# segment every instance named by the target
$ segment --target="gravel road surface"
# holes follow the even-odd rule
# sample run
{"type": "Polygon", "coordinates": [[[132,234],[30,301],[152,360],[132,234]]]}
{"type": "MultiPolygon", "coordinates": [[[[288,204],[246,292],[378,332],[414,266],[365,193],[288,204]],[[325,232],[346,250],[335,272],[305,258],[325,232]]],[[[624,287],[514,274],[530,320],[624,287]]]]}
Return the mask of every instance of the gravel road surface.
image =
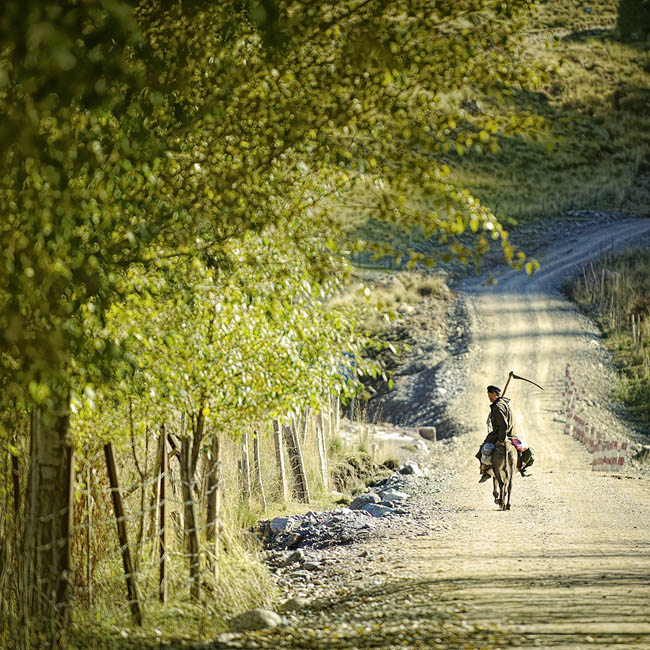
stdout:
{"type": "Polygon", "coordinates": [[[560,239],[560,244],[538,255],[543,267],[531,280],[520,272],[504,271],[496,288],[470,280],[460,286],[469,320],[467,349],[438,374],[458,383],[446,410],[457,419],[461,435],[428,444],[427,478],[412,478],[403,490],[410,491],[409,515],[386,518],[371,537],[357,543],[319,551],[316,570],[290,584],[287,593],[308,599],[296,612],[285,614],[282,625],[273,629],[224,636],[204,648],[561,648],[650,648],[650,474],[645,466],[628,462],[619,473],[591,471],[591,455],[581,443],[564,433],[564,375],[567,362],[589,398],[584,407],[589,417],[614,438],[639,444],[650,441],[627,423],[610,396],[613,374],[595,328],[560,293],[563,279],[602,248],[632,244],[650,235],[650,220],[622,219],[560,239]],[[537,452],[532,477],[515,479],[511,512],[499,511],[492,498],[491,482],[478,485],[478,466],[473,454],[484,436],[489,404],[485,391],[488,383],[504,384],[510,370],[544,385],[544,391],[514,379],[507,389],[523,435],[537,452]]]}

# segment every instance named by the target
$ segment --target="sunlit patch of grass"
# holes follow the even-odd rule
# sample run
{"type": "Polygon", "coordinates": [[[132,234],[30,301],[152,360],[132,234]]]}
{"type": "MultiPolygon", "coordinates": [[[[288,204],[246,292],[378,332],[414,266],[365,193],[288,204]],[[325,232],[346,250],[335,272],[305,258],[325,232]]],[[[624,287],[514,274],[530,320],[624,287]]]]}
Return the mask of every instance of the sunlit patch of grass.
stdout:
{"type": "MultiPolygon", "coordinates": [[[[531,140],[519,137],[502,139],[500,152],[493,154],[470,153],[454,165],[453,180],[467,187],[480,199],[498,213],[522,219],[541,216],[550,218],[571,209],[590,209],[646,214],[650,198],[650,49],[646,42],[624,42],[617,39],[615,30],[618,2],[607,0],[585,3],[565,0],[538,4],[525,49],[526,57],[558,68],[548,85],[537,93],[521,93],[511,100],[545,117],[549,125],[548,133],[531,140]]],[[[493,100],[480,99],[486,105],[493,100]]]]}
{"type": "Polygon", "coordinates": [[[451,294],[443,274],[414,271],[397,271],[391,272],[356,269],[353,275],[353,283],[334,301],[357,305],[361,307],[368,306],[367,315],[363,327],[371,332],[379,333],[405,314],[411,313],[416,305],[427,299],[438,300],[442,303],[450,299],[451,294]]]}
{"type": "Polygon", "coordinates": [[[219,557],[217,572],[202,571],[201,599],[195,603],[188,598],[187,572],[182,558],[173,555],[169,563],[170,578],[174,579],[174,588],[170,588],[170,599],[165,605],[156,600],[155,585],[141,585],[142,591],[146,586],[150,597],[143,601],[143,624],[135,627],[130,620],[124,587],[116,581],[114,598],[99,598],[90,614],[80,607],[75,609],[75,618],[68,647],[71,650],[92,648],[110,650],[118,648],[157,648],[170,643],[213,639],[227,629],[227,619],[250,608],[263,606],[270,607],[278,596],[273,578],[261,558],[258,544],[227,524],[222,530],[222,552],[219,557]]]}

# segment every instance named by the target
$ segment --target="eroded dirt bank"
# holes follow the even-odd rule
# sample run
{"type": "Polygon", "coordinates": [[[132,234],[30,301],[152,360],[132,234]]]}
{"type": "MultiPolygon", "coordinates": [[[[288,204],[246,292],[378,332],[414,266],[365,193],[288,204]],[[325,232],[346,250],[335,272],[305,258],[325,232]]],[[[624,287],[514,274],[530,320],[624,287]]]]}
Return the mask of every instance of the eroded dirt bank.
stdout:
{"type": "Polygon", "coordinates": [[[562,408],[565,365],[571,362],[576,379],[583,382],[590,395],[589,412],[615,437],[641,438],[618,415],[608,393],[613,378],[593,327],[564,299],[559,290],[562,279],[581,262],[615,240],[619,246],[636,241],[650,233],[650,221],[621,220],[602,229],[590,229],[572,241],[563,241],[541,257],[543,271],[530,280],[521,274],[505,272],[495,289],[476,282],[463,285],[469,314],[470,345],[467,353],[455,358],[454,378],[466,378],[452,395],[447,411],[455,413],[462,435],[431,444],[427,460],[430,477],[412,483],[411,515],[378,527],[371,540],[323,551],[320,568],[310,581],[295,583],[295,592],[311,601],[298,612],[286,614],[282,625],[272,630],[224,636],[207,647],[216,648],[588,648],[650,648],[650,478],[644,469],[630,465],[618,474],[591,472],[589,452],[579,442],[565,435],[562,408]],[[488,383],[503,383],[510,369],[545,386],[544,392],[518,381],[507,390],[526,436],[538,453],[533,477],[515,480],[511,512],[500,512],[493,503],[490,483],[479,485],[474,450],[484,436],[488,404],[484,390],[488,383]]]}

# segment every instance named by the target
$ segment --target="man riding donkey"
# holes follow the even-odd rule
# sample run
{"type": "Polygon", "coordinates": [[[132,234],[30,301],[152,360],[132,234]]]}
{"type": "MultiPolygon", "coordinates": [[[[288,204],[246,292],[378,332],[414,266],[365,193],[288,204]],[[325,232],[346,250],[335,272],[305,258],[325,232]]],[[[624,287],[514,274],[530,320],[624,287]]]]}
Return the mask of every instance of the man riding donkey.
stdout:
{"type": "MultiPolygon", "coordinates": [[[[509,399],[501,395],[501,389],[494,385],[488,385],[487,390],[488,398],[490,402],[490,413],[487,421],[488,433],[476,456],[480,462],[481,483],[486,481],[490,478],[491,462],[491,457],[497,442],[503,441],[507,438],[511,441],[517,450],[517,468],[522,476],[531,475],[525,471],[533,462],[533,451],[514,435],[514,420],[509,399]]],[[[511,372],[506,385],[506,389],[511,377],[520,378],[511,372]]]]}

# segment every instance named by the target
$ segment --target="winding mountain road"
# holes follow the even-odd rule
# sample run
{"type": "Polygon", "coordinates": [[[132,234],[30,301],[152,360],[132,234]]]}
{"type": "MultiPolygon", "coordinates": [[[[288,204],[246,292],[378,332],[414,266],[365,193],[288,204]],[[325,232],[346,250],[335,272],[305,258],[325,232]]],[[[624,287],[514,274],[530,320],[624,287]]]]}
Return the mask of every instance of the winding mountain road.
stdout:
{"type": "Polygon", "coordinates": [[[650,219],[614,221],[605,228],[593,229],[540,255],[541,269],[532,279],[519,272],[505,271],[496,287],[469,281],[464,287],[470,317],[471,347],[463,362],[467,385],[450,406],[467,433],[432,445],[429,461],[431,493],[421,499],[420,515],[427,528],[406,525],[398,534],[388,532],[383,539],[334,550],[323,579],[345,585],[337,598],[309,607],[295,616],[289,626],[225,640],[213,647],[280,648],[548,648],[570,650],[586,648],[650,648],[650,474],[625,468],[617,474],[591,471],[591,456],[584,446],[563,432],[564,367],[570,362],[594,398],[591,408],[614,436],[625,431],[625,425],[599,403],[598,394],[611,378],[595,328],[560,293],[561,282],[580,264],[597,255],[602,248],[623,247],[650,235],[650,219]],[[491,482],[478,485],[478,465],[472,454],[485,436],[485,422],[489,409],[485,386],[504,383],[510,370],[537,381],[545,390],[514,380],[507,389],[524,436],[537,449],[532,478],[515,478],[511,512],[500,512],[492,499],[491,482]]]}
{"type": "Polygon", "coordinates": [[[484,432],[488,407],[486,392],[487,383],[504,383],[510,369],[546,387],[544,393],[524,382],[513,380],[507,389],[526,439],[535,447],[538,459],[531,478],[515,480],[512,512],[502,513],[492,503],[490,483],[478,486],[476,462],[459,469],[459,483],[470,488],[449,493],[457,508],[453,516],[453,534],[443,544],[420,542],[409,550],[416,556],[429,555],[431,560],[447,576],[445,592],[456,601],[472,605],[472,620],[495,620],[495,611],[509,631],[527,634],[536,646],[554,648],[611,647],[650,647],[650,481],[646,478],[591,472],[589,452],[579,443],[565,434],[562,409],[565,367],[574,361],[581,367],[586,391],[604,369],[596,354],[599,344],[593,333],[585,329],[585,321],[560,292],[561,284],[577,266],[598,255],[600,250],[631,245],[650,231],[650,220],[624,220],[547,251],[541,259],[542,269],[531,279],[511,271],[501,277],[496,288],[468,284],[476,348],[468,370],[469,386],[456,405],[471,429],[484,432]]]}

